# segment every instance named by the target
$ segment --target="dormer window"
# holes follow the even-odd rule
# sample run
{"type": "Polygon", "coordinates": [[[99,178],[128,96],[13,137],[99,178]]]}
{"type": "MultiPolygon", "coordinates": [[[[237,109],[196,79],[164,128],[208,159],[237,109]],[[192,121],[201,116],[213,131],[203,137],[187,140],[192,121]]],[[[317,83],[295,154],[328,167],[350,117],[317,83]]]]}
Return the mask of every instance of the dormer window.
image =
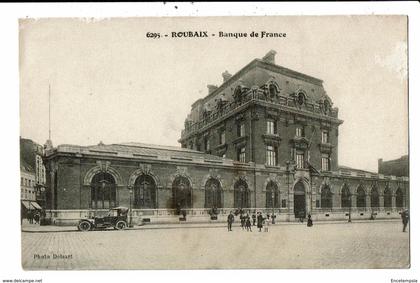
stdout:
{"type": "Polygon", "coordinates": [[[305,102],[305,98],[306,100],[305,94],[303,92],[299,92],[301,93],[298,93],[297,97],[297,101],[300,106],[302,106],[305,102]]]}
{"type": "Polygon", "coordinates": [[[326,98],[324,101],[324,113],[327,114],[330,110],[331,106],[328,100],[326,98]]]}

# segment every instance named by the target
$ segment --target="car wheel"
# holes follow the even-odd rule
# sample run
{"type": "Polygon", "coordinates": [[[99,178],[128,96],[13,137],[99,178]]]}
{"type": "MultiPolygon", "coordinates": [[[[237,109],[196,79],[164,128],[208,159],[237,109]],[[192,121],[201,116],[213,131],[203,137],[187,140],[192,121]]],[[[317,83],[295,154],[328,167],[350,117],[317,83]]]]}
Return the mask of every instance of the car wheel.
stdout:
{"type": "Polygon", "coordinates": [[[89,221],[83,221],[79,223],[78,228],[81,231],[87,231],[91,230],[92,225],[91,224],[89,221]]]}
{"type": "Polygon", "coordinates": [[[124,221],[118,221],[115,226],[116,229],[119,230],[125,229],[127,226],[126,222],[124,221]]]}

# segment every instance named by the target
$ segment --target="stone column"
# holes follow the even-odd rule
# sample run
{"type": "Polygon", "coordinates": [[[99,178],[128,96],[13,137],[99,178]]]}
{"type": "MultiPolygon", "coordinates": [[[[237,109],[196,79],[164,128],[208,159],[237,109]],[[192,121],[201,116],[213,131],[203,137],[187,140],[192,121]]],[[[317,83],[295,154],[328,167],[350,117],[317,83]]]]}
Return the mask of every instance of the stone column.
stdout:
{"type": "Polygon", "coordinates": [[[392,211],[395,211],[393,212],[397,211],[396,206],[396,197],[394,193],[392,195],[392,211]]]}
{"type": "Polygon", "coordinates": [[[384,195],[382,194],[380,194],[379,199],[379,211],[383,212],[384,210],[384,195]]]}
{"type": "Polygon", "coordinates": [[[366,203],[366,211],[372,211],[371,202],[371,196],[368,194],[367,194],[365,199],[366,203]]]}

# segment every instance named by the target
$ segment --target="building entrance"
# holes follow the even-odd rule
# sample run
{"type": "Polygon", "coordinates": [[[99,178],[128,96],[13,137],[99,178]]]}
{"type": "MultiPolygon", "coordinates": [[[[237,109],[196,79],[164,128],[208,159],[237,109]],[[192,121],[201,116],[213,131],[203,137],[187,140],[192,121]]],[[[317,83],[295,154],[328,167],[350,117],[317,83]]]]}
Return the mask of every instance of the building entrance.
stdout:
{"type": "Polygon", "coordinates": [[[299,182],[295,185],[294,190],[294,210],[295,218],[305,218],[306,216],[306,205],[305,192],[305,188],[302,182],[299,182]]]}

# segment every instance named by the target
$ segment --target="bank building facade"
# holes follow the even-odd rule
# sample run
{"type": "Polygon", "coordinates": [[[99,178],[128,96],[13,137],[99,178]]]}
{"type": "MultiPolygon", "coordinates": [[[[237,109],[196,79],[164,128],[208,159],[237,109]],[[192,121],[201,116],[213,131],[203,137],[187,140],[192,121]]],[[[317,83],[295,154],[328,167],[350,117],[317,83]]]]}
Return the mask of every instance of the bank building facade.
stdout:
{"type": "Polygon", "coordinates": [[[270,51],[261,59],[255,59],[235,74],[222,73],[223,83],[219,86],[208,85],[209,94],[193,103],[179,141],[181,147],[173,147],[135,143],[115,144],[99,144],[91,146],[61,145],[53,147],[51,141],[47,142],[43,159],[47,170],[46,201],[44,208],[52,223],[58,225],[73,225],[81,218],[95,214],[105,214],[108,208],[119,206],[131,207],[132,221],[152,223],[203,222],[226,221],[227,213],[240,209],[251,213],[255,211],[276,216],[276,221],[294,221],[311,213],[313,221],[382,218],[399,218],[401,209],[409,207],[409,176],[398,177],[342,167],[337,164],[339,128],[343,121],[339,119],[338,111],[324,89],[322,80],[274,64],[276,51],[270,51]]]}

